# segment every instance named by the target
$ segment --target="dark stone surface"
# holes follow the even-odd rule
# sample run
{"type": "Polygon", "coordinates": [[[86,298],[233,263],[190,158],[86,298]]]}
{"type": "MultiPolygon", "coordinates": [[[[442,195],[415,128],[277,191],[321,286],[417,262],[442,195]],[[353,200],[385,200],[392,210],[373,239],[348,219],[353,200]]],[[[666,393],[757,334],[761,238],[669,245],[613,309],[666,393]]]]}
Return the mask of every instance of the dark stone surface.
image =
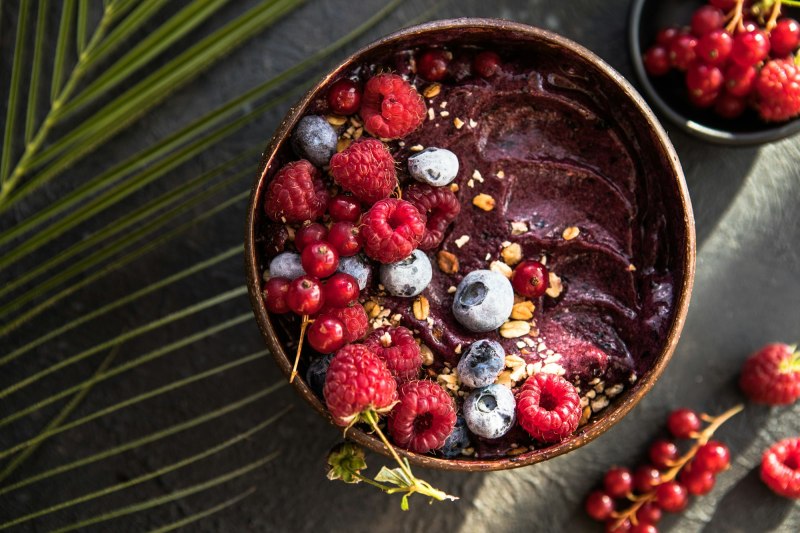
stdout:
{"type": "MultiPolygon", "coordinates": [[[[733,149],[707,145],[670,129],[684,168],[694,204],[698,233],[698,268],[691,309],[678,351],[657,386],[632,413],[601,438],[582,449],[531,468],[487,474],[419,472],[433,484],[461,497],[461,501],[430,506],[413,499],[411,512],[400,512],[398,501],[365,486],[347,486],[324,479],[324,453],[341,438],[339,431],[321,420],[288,387],[262,401],[196,429],[0,497],[0,521],[51,505],[159,468],[225,440],[289,405],[295,407],[282,421],[218,455],[136,487],[71,508],[27,525],[26,530],[45,530],[145,498],[160,496],[235,468],[277,449],[282,455],[250,475],[182,500],[94,527],[98,531],[141,531],[210,507],[252,486],[258,490],[240,503],[188,529],[195,531],[558,531],[599,530],[582,514],[582,499],[611,464],[633,465],[643,457],[647,442],[663,431],[664,417],[672,407],[685,406],[716,413],[742,400],[734,384],[741,362],[752,350],[771,340],[794,341],[798,335],[800,211],[800,144],[797,137],[762,147],[733,149]]],[[[223,60],[74,169],[0,221],[3,228],[69,190],[87,176],[94,175],[223,102],[297,62],[348,31],[384,4],[380,1],[313,0],[223,60]]],[[[774,440],[800,433],[800,407],[770,410],[751,406],[718,433],[734,453],[733,468],[721,475],[712,494],[695,501],[685,513],[662,521],[663,531],[800,531],[800,509],[766,491],[755,470],[763,449],[774,440]]],[[[144,435],[240,398],[281,378],[269,359],[262,360],[112,414],[50,440],[11,479],[16,480],[144,435]]],[[[72,296],[2,342],[2,353],[90,310],[241,242],[245,204],[240,202],[211,221],[199,224],[176,240],[72,296]]],[[[444,4],[432,17],[489,16],[507,18],[551,29],[589,47],[629,78],[631,74],[625,39],[627,1],[466,0],[444,4]]],[[[237,257],[55,340],[0,371],[1,387],[95,344],[198,301],[243,284],[242,264],[237,257]]],[[[97,386],[74,414],[74,418],[263,348],[253,319],[97,386]]],[[[263,146],[288,105],[286,101],[244,129],[109,212],[105,212],[0,275],[3,282],[160,193],[248,148],[263,146]]],[[[116,364],[250,310],[245,296],[123,344],[116,364]]],[[[91,375],[102,356],[95,356],[0,402],[0,414],[8,414],[91,375]]],[[[427,14],[432,2],[410,0],[358,42],[364,43],[427,14]]],[[[31,437],[58,411],[53,406],[0,431],[2,448],[31,437]]],[[[2,4],[3,92],[8,85],[8,48],[16,5],[2,4]]],[[[203,34],[241,11],[248,2],[235,2],[199,30],[203,34]]],[[[249,188],[250,176],[228,189],[230,196],[249,188]]],[[[376,472],[383,459],[370,455],[370,472],[376,472]]],[[[197,216],[215,202],[194,209],[197,216]]]]}

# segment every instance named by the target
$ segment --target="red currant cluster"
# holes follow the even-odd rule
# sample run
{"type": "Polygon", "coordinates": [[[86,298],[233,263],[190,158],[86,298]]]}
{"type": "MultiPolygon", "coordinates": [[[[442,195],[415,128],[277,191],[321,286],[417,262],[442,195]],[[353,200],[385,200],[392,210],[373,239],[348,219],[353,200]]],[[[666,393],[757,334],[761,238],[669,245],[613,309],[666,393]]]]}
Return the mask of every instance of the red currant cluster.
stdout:
{"type": "Polygon", "coordinates": [[[648,452],[650,463],[639,466],[633,471],[623,467],[614,467],[605,474],[602,488],[590,493],[585,503],[585,510],[591,518],[606,523],[607,532],[622,532],[653,533],[657,532],[655,525],[661,518],[663,512],[678,513],[688,505],[689,495],[701,496],[713,490],[716,475],[728,468],[730,464],[730,452],[723,443],[709,440],[714,432],[727,420],[742,410],[744,406],[738,406],[716,417],[700,415],[689,409],[679,409],[672,412],[667,419],[668,430],[674,438],[693,441],[685,453],[681,455],[678,445],[671,440],[659,439],[652,443],[648,452]],[[703,428],[703,421],[708,424],[703,428]]]}
{"type": "Polygon", "coordinates": [[[755,108],[764,121],[784,121],[800,115],[800,69],[794,56],[800,42],[800,23],[790,18],[780,18],[782,0],[754,2],[742,0],[709,0],[708,4],[697,9],[692,16],[690,28],[671,27],[660,30],[656,37],[656,43],[645,52],[643,62],[646,70],[652,77],[663,76],[674,69],[685,74],[685,84],[690,102],[698,108],[712,108],[717,115],[730,119],[740,117],[750,105],[755,108]]]}

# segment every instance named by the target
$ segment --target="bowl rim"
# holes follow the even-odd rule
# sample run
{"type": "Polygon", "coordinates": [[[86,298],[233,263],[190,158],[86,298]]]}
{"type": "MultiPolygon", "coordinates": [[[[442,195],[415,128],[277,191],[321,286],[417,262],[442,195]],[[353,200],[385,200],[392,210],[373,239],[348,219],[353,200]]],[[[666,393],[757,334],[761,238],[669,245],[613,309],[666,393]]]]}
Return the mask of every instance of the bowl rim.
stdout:
{"type": "MultiPolygon", "coordinates": [[[[460,18],[433,21],[399,30],[369,44],[350,55],[324,76],[289,110],[266,146],[250,195],[246,222],[245,245],[245,262],[248,292],[257,323],[264,339],[283,374],[289,376],[292,364],[275,332],[261,297],[261,274],[258,270],[257,250],[255,237],[257,212],[266,174],[276,156],[277,150],[287,138],[306,107],[318,90],[345,71],[367,53],[411,37],[463,30],[513,32],[521,39],[541,42],[563,48],[591,62],[598,72],[617,85],[646,121],[670,171],[679,202],[684,237],[683,258],[684,278],[676,299],[674,317],[664,340],[664,344],[652,367],[597,420],[583,427],[579,433],[560,443],[516,456],[496,459],[448,459],[414,453],[398,447],[397,452],[414,464],[431,468],[462,471],[485,471],[502,470],[535,464],[578,448],[597,438],[624,417],[652,388],[663,372],[675,349],[686,318],[695,272],[695,228],[692,208],[683,172],[677,155],[665,131],[645,101],[625,78],[588,49],[552,32],[520,23],[499,19],[475,18],[460,18]]],[[[380,440],[353,426],[344,433],[347,438],[373,451],[388,455],[388,451],[380,440]]],[[[333,420],[321,402],[300,377],[293,384],[298,393],[333,425],[333,420]]]]}
{"type": "Polygon", "coordinates": [[[642,58],[643,52],[639,42],[639,36],[641,29],[641,17],[644,6],[649,0],[634,0],[629,8],[628,35],[630,58],[637,79],[648,99],[655,107],[661,113],[671,122],[691,135],[713,143],[731,146],[746,146],[762,144],[780,140],[800,132],[800,118],[795,118],[784,124],[756,132],[732,132],[708,126],[687,117],[673,109],[662,97],[651,82],[645,70],[642,58]]]}

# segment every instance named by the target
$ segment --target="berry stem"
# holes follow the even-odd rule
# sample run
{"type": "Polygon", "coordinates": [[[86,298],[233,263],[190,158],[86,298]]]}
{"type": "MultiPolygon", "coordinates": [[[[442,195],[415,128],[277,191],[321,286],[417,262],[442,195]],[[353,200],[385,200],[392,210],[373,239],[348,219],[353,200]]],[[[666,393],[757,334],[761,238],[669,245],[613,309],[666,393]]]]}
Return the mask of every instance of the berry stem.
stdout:
{"type": "MultiPolygon", "coordinates": [[[[715,417],[705,414],[701,414],[701,419],[708,422],[708,426],[694,436],[695,442],[684,455],[672,462],[670,468],[661,475],[658,485],[674,480],[685,465],[689,463],[695,456],[700,447],[706,444],[721,425],[744,409],[744,404],[740,404],[715,417]]],[[[625,510],[613,513],[612,517],[616,519],[613,527],[617,527],[627,519],[634,525],[639,524],[636,515],[639,509],[646,503],[656,498],[655,489],[641,495],[629,495],[632,505],[625,510]]]]}
{"type": "Polygon", "coordinates": [[[779,16],[781,12],[781,8],[782,0],[774,0],[770,17],[766,23],[765,28],[768,33],[772,31],[776,25],[779,16]]]}
{"type": "Polygon", "coordinates": [[[732,35],[737,30],[744,30],[743,18],[744,0],[736,0],[736,5],[726,17],[730,20],[728,24],[725,28],[726,32],[732,35]]]}
{"type": "Polygon", "coordinates": [[[292,370],[289,381],[289,383],[292,383],[297,374],[297,370],[305,336],[306,330],[309,324],[314,321],[310,320],[309,319],[308,315],[303,315],[302,320],[299,340],[295,358],[292,370]]]}

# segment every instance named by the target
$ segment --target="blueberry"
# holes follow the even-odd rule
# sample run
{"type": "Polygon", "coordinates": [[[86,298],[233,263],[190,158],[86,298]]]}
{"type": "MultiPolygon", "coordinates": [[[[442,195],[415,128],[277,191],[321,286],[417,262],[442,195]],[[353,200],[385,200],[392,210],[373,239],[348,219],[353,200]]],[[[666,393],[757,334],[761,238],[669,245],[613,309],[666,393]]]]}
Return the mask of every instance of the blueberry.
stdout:
{"type": "Polygon", "coordinates": [[[501,345],[495,341],[483,339],[475,342],[469,346],[462,356],[457,367],[458,376],[461,383],[471,388],[479,388],[492,384],[503,369],[505,364],[505,351],[501,345]]]}
{"type": "Polygon", "coordinates": [[[411,255],[400,261],[381,265],[380,278],[381,283],[390,294],[400,297],[412,297],[421,293],[429,284],[432,278],[432,267],[428,256],[419,249],[413,251],[411,255]]]}
{"type": "Polygon", "coordinates": [[[454,180],[458,173],[459,169],[459,162],[457,156],[452,152],[446,149],[430,147],[408,158],[408,166],[410,174],[415,180],[435,186],[444,186],[449,184],[454,180]]]}
{"type": "Polygon", "coordinates": [[[496,329],[505,322],[511,313],[514,302],[514,294],[512,286],[509,280],[501,274],[488,270],[478,270],[468,273],[459,284],[455,294],[452,308],[454,316],[461,325],[473,332],[484,332],[496,329]]]}
{"type": "Polygon", "coordinates": [[[306,382],[311,389],[320,399],[324,401],[323,390],[326,376],[331,360],[335,354],[329,354],[313,359],[308,368],[306,374],[306,382]]]}
{"type": "Polygon", "coordinates": [[[451,458],[456,457],[463,454],[463,450],[471,445],[466,423],[464,416],[458,416],[455,426],[439,451],[444,457],[451,458]]]}
{"type": "Polygon", "coordinates": [[[283,252],[271,260],[269,267],[269,272],[271,277],[284,277],[293,280],[298,277],[302,276],[306,274],[302,266],[299,254],[291,252],[283,252]]]}
{"type": "Polygon", "coordinates": [[[514,425],[516,418],[516,404],[514,396],[510,389],[500,384],[495,384],[472,391],[464,400],[463,413],[467,426],[472,433],[488,439],[497,439],[506,434],[514,425]]]}
{"type": "Polygon", "coordinates": [[[338,271],[346,273],[352,276],[357,280],[360,290],[364,290],[367,286],[371,273],[371,267],[369,262],[361,255],[355,255],[357,256],[345,257],[341,257],[339,261],[338,271]]]}
{"type": "Polygon", "coordinates": [[[323,116],[309,115],[302,118],[295,129],[291,139],[293,149],[299,156],[307,159],[316,166],[320,167],[327,166],[332,156],[336,153],[337,141],[337,133],[323,116]]]}

